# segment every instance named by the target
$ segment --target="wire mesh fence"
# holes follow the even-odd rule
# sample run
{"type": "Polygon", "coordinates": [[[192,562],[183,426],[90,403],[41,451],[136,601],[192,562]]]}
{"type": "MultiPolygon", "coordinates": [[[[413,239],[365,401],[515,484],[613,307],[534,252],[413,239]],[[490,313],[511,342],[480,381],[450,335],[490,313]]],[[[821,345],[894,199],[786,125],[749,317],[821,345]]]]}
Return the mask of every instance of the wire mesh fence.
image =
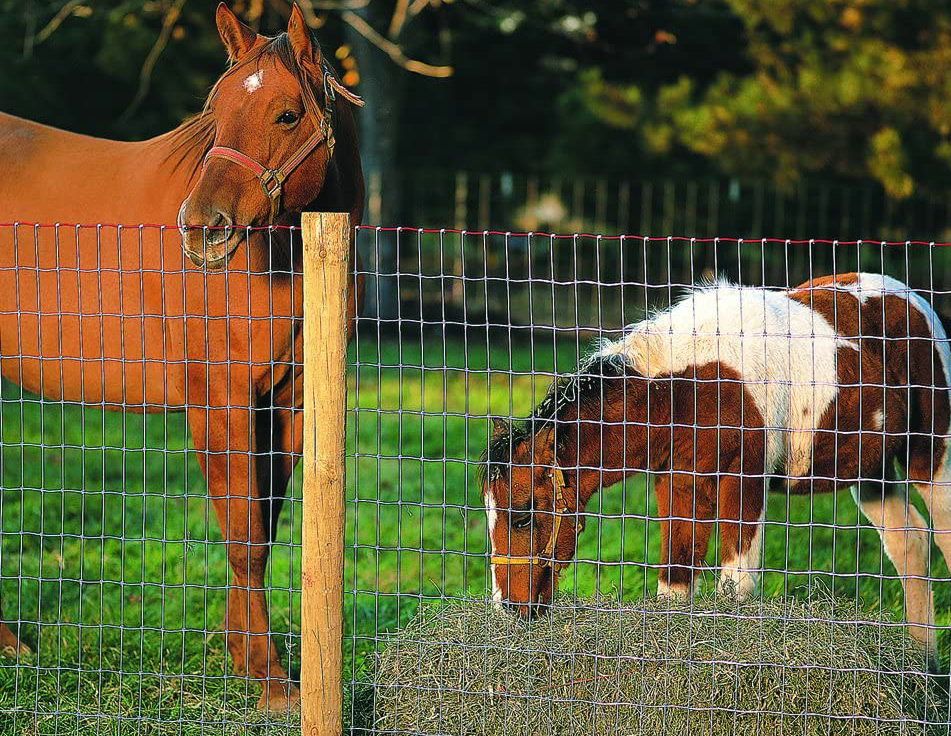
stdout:
{"type": "MultiPolygon", "coordinates": [[[[365,733],[721,733],[778,727],[782,733],[947,732],[948,610],[945,456],[948,437],[948,248],[928,243],[613,237],[357,227],[352,289],[391,309],[355,320],[348,376],[344,661],[347,730],[365,733]],[[648,360],[635,347],[644,335],[655,341],[648,360]]],[[[300,727],[280,706],[294,700],[301,661],[300,577],[301,479],[297,423],[301,421],[299,229],[243,230],[233,260],[218,273],[186,266],[176,228],[3,225],[0,270],[0,349],[3,369],[0,615],[6,658],[0,658],[0,729],[15,733],[284,733],[300,727]]]]}
{"type": "Polygon", "coordinates": [[[392,316],[358,321],[349,389],[347,624],[351,724],[370,732],[425,733],[733,733],[740,728],[777,728],[783,733],[880,733],[947,732],[947,637],[947,442],[948,434],[947,248],[929,243],[656,238],[365,228],[357,232],[363,253],[397,253],[392,271],[366,272],[370,300],[394,294],[392,316]]]}
{"type": "Polygon", "coordinates": [[[300,476],[291,474],[300,453],[300,229],[282,228],[229,230],[236,256],[219,271],[198,269],[187,263],[178,228],[146,225],[137,227],[10,224],[0,227],[0,340],[2,344],[2,535],[0,643],[9,657],[0,657],[0,733],[160,733],[237,732],[262,719],[254,705],[267,708],[267,721],[293,731],[299,719],[280,710],[297,697],[286,671],[300,669],[300,476]]]}

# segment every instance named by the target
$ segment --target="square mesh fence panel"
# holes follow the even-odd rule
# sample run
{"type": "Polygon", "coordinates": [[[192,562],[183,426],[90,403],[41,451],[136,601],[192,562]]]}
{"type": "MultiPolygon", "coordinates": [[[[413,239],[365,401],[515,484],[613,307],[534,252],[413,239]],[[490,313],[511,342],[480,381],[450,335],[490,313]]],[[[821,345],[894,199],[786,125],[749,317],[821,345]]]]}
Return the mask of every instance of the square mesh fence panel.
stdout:
{"type": "Polygon", "coordinates": [[[395,733],[731,733],[750,728],[788,733],[944,733],[949,713],[945,684],[947,663],[949,513],[948,434],[948,250],[928,243],[652,238],[359,228],[369,314],[358,321],[349,376],[346,640],[351,726],[359,731],[395,733]]]}
{"type": "Polygon", "coordinates": [[[300,451],[292,430],[301,417],[299,329],[300,316],[299,229],[237,230],[232,234],[238,248],[229,266],[217,271],[198,269],[185,260],[177,227],[0,225],[0,340],[2,344],[0,548],[0,644],[8,656],[0,656],[0,734],[245,733],[249,725],[267,723],[274,733],[299,732],[299,716],[278,709],[297,693],[286,672],[300,670],[300,477],[290,473],[300,451]],[[268,697],[261,699],[261,679],[268,679],[268,697]]]}
{"type": "MultiPolygon", "coordinates": [[[[355,233],[365,303],[350,346],[344,637],[347,730],[364,734],[730,733],[750,729],[795,733],[935,733],[948,731],[948,569],[942,550],[951,547],[948,453],[948,249],[928,243],[905,243],[565,236],[361,227],[355,233]]],[[[0,733],[294,733],[300,722],[278,706],[294,699],[300,656],[300,472],[296,424],[301,421],[299,230],[245,231],[234,262],[216,274],[186,266],[175,229],[17,225],[0,227],[0,350],[2,354],[0,564],[0,733]]]]}

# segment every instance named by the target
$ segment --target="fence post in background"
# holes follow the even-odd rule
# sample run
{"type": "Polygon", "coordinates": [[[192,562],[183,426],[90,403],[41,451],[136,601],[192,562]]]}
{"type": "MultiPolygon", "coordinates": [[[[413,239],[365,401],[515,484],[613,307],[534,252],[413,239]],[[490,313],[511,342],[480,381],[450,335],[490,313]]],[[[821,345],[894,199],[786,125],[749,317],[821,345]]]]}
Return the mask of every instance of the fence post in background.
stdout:
{"type": "Polygon", "coordinates": [[[303,736],[338,736],[342,731],[342,641],[345,505],[345,435],[348,260],[351,229],[347,213],[304,213],[302,219],[303,250],[304,346],[304,414],[301,597],[301,723],[303,736]]]}

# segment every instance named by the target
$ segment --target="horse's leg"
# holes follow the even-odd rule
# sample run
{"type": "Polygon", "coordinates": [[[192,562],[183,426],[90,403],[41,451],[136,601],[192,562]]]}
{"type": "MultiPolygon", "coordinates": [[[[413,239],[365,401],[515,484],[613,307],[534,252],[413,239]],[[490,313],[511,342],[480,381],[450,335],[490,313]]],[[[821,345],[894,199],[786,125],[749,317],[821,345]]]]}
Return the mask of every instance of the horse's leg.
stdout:
{"type": "Polygon", "coordinates": [[[262,491],[262,497],[269,500],[266,510],[270,542],[274,541],[281,511],[293,471],[302,454],[303,436],[303,412],[286,407],[265,406],[254,411],[259,461],[257,465],[259,487],[262,491]]]}
{"type": "Polygon", "coordinates": [[[765,483],[763,477],[726,474],[720,476],[717,515],[721,539],[719,590],[722,594],[734,595],[742,601],[755,591],[762,567],[762,544],[765,507],[765,483]]]}
{"type": "MultiPolygon", "coordinates": [[[[0,654],[14,657],[21,654],[29,654],[30,650],[26,645],[19,641],[16,635],[0,620],[0,654]]],[[[2,605],[0,605],[0,612],[2,612],[2,605]]]]}
{"type": "MultiPolygon", "coordinates": [[[[303,412],[286,407],[274,407],[265,405],[255,411],[255,419],[258,461],[257,466],[258,486],[263,503],[264,521],[268,534],[269,550],[276,537],[279,519],[294,469],[301,456],[303,447],[303,412]]],[[[288,684],[288,701],[293,702],[299,701],[299,690],[294,684],[288,684]]]]}
{"type": "Polygon", "coordinates": [[[257,479],[252,409],[242,407],[232,400],[231,406],[215,401],[210,408],[193,409],[188,412],[193,441],[225,542],[233,578],[229,593],[225,623],[226,642],[236,674],[246,674],[262,681],[263,691],[257,707],[275,710],[285,709],[298,699],[297,689],[289,683],[270,633],[265,581],[265,570],[270,549],[267,510],[269,499],[260,497],[257,479]]]}
{"type": "Polygon", "coordinates": [[[911,636],[923,644],[930,664],[935,664],[937,654],[936,637],[934,627],[934,607],[930,581],[928,577],[928,565],[930,548],[929,527],[914,506],[909,504],[896,483],[864,482],[854,494],[862,512],[879,533],[886,553],[902,581],[905,600],[906,618],[911,636]]]}
{"type": "Polygon", "coordinates": [[[30,653],[30,650],[26,645],[19,641],[17,637],[4,623],[0,622],[0,653],[9,656],[14,656],[30,653]]]}
{"type": "Polygon", "coordinates": [[[658,476],[655,488],[661,525],[661,567],[658,574],[658,597],[685,598],[692,592],[695,572],[702,564],[706,556],[712,527],[710,523],[700,523],[702,519],[710,517],[705,510],[709,505],[709,481],[701,476],[677,473],[673,478],[668,474],[658,476]]]}

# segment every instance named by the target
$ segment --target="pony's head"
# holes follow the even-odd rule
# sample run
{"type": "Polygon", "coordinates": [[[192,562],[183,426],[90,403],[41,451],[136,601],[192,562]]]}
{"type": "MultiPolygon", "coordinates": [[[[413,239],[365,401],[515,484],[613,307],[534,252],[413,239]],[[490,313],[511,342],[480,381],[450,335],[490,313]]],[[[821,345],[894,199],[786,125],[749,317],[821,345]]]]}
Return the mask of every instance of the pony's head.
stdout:
{"type": "Polygon", "coordinates": [[[203,117],[206,125],[213,126],[213,141],[193,187],[181,206],[178,219],[186,255],[197,265],[213,269],[224,267],[244,238],[233,226],[272,224],[304,209],[316,199],[323,188],[333,154],[335,110],[342,98],[359,105],[361,101],[337,82],[299,8],[294,4],[286,32],[269,39],[244,26],[222,2],[217,8],[217,26],[232,65],[213,87],[203,117]]]}
{"type": "Polygon", "coordinates": [[[493,435],[485,456],[483,487],[488,518],[493,598],[528,618],[535,617],[549,605],[561,570],[575,554],[577,533],[581,528],[575,500],[577,495],[566,483],[565,476],[557,460],[557,448],[553,421],[536,430],[530,420],[524,427],[515,428],[495,419],[493,435]]]}

